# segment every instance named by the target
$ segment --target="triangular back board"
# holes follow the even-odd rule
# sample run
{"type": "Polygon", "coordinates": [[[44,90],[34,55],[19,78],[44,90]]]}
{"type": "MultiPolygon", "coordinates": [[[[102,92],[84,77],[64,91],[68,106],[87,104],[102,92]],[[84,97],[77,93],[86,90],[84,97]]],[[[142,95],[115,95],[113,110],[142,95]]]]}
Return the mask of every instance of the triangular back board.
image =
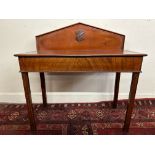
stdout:
{"type": "Polygon", "coordinates": [[[113,32],[99,28],[85,24],[81,23],[77,23],[72,25],[56,30],[43,34],[36,36],[37,51],[40,53],[45,51],[56,50],[123,50],[124,46],[125,37],[124,35],[113,32]]]}

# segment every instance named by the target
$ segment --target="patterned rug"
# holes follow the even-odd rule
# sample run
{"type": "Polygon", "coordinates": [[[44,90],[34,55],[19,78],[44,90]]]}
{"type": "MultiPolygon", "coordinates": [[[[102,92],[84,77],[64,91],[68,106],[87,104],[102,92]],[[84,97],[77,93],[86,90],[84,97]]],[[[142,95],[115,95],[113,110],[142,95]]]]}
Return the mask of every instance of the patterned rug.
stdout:
{"type": "MultiPolygon", "coordinates": [[[[124,121],[126,110],[127,100],[122,100],[118,102],[118,109],[111,109],[111,101],[104,101],[96,103],[78,103],[70,104],[72,103],[64,104],[50,104],[45,108],[40,104],[36,104],[32,106],[34,106],[36,122],[37,122],[37,134],[65,135],[123,135],[122,128],[124,121]]],[[[26,105],[22,104],[8,104],[0,103],[0,134],[3,134],[7,135],[12,134],[16,135],[18,134],[22,135],[29,134],[34,134],[30,130],[29,121],[28,121],[26,105]]],[[[155,99],[139,99],[135,101],[135,107],[132,115],[132,119],[130,127],[128,134],[138,135],[141,134],[155,134],[155,99]]]]}

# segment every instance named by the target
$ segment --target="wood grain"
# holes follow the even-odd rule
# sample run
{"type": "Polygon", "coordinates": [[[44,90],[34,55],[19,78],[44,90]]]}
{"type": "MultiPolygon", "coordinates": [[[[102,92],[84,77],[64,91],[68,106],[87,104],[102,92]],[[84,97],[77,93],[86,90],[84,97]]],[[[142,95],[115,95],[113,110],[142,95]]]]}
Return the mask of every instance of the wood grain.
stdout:
{"type": "Polygon", "coordinates": [[[147,55],[142,53],[130,51],[124,50],[51,50],[49,51],[44,51],[36,53],[38,52],[36,51],[29,52],[23,53],[15,54],[15,56],[21,57],[25,56],[24,57],[28,56],[26,57],[39,57],[37,56],[44,57],[76,57],[74,58],[79,57],[97,57],[101,56],[108,57],[117,56],[130,57],[135,56],[133,57],[140,56],[147,56],[147,55]]]}
{"type": "Polygon", "coordinates": [[[89,58],[91,57],[77,58],[71,58],[43,57],[45,58],[39,57],[34,57],[36,58],[30,57],[20,57],[19,59],[20,67],[20,71],[23,72],[99,72],[103,71],[112,72],[138,72],[136,71],[140,72],[141,70],[141,66],[143,57],[96,57],[89,58]]]}
{"type": "Polygon", "coordinates": [[[125,36],[121,34],[99,28],[85,24],[81,23],[77,23],[72,25],[53,31],[40,35],[36,36],[37,51],[40,52],[48,51],[53,50],[79,50],[92,49],[101,49],[108,50],[115,49],[115,50],[124,48],[124,44],[125,36]],[[82,30],[84,33],[84,37],[82,41],[77,41],[76,38],[76,32],[80,30],[82,30]]]}

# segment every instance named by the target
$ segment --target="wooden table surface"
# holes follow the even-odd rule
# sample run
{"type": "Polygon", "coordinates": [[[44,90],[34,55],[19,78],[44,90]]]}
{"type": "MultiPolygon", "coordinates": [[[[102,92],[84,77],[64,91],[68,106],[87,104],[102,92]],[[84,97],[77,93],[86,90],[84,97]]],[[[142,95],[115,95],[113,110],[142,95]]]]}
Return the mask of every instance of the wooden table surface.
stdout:
{"type": "Polygon", "coordinates": [[[13,55],[15,56],[19,56],[19,57],[23,56],[28,57],[34,57],[32,56],[36,57],[40,56],[44,57],[42,56],[54,57],[58,56],[63,57],[84,57],[95,56],[93,57],[98,56],[105,56],[103,57],[110,56],[124,56],[122,57],[131,56],[147,56],[147,54],[136,52],[125,50],[101,50],[95,49],[93,50],[56,50],[40,51],[36,51],[21,53],[13,55]]]}

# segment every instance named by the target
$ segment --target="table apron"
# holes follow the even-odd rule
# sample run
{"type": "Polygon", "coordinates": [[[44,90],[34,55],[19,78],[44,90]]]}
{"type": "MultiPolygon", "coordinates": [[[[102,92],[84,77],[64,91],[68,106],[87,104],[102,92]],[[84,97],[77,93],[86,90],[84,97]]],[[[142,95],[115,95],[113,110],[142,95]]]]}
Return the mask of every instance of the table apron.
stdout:
{"type": "Polygon", "coordinates": [[[141,68],[143,57],[139,56],[140,57],[120,57],[116,56],[118,57],[72,57],[19,57],[20,71],[23,72],[140,72],[141,70],[141,68]]]}

